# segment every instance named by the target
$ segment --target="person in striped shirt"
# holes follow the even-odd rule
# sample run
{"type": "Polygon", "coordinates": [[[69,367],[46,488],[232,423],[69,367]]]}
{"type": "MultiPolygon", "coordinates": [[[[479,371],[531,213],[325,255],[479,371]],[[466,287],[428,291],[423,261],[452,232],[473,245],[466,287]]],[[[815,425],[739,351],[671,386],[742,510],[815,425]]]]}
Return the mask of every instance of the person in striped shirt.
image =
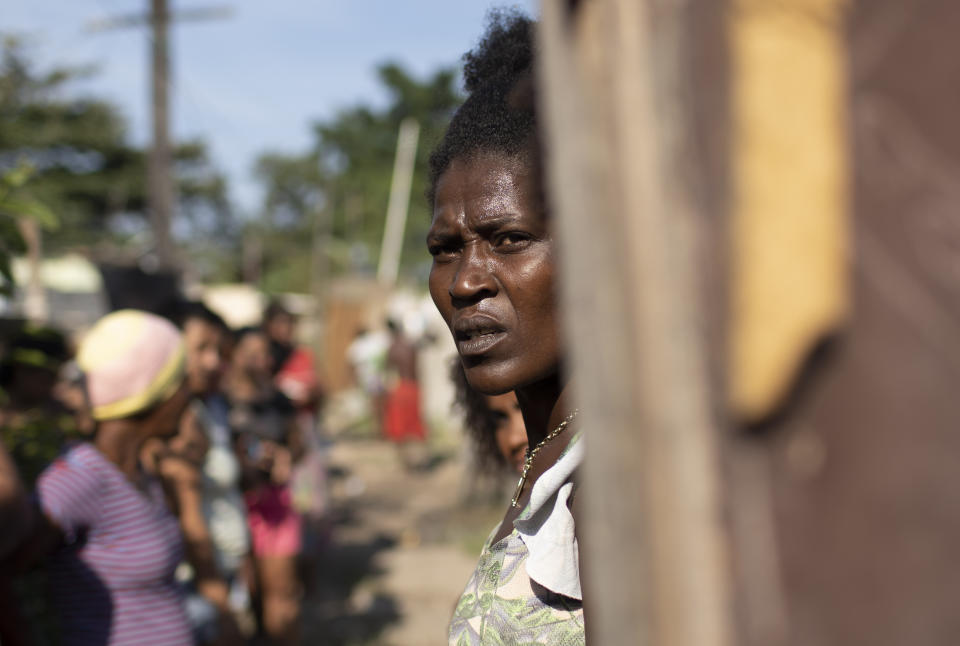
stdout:
{"type": "Polygon", "coordinates": [[[107,315],[94,326],[80,345],[77,362],[84,374],[89,407],[96,425],[92,440],[71,447],[42,473],[37,483],[38,523],[19,559],[23,562],[46,557],[53,598],[60,614],[62,642],[67,645],[154,646],[187,646],[193,642],[174,572],[184,553],[178,520],[167,509],[159,482],[144,471],[139,460],[142,446],[149,438],[173,436],[191,395],[184,381],[184,350],[178,330],[165,319],[140,311],[124,310],[107,315]]]}

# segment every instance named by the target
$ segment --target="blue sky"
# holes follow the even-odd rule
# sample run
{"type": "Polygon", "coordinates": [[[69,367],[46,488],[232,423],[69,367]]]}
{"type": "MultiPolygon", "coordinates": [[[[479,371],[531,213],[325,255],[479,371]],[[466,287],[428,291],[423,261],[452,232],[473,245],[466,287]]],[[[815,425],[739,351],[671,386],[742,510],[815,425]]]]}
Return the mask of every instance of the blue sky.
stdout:
{"type": "MultiPolygon", "coordinates": [[[[395,59],[421,78],[442,65],[453,64],[479,38],[487,9],[492,6],[516,6],[536,15],[537,0],[261,0],[170,0],[172,10],[228,5],[234,9],[232,17],[213,21],[182,23],[170,31],[173,63],[172,104],[172,130],[175,138],[203,137],[209,143],[216,164],[228,174],[233,202],[248,215],[256,209],[260,192],[249,172],[257,154],[267,150],[296,152],[310,145],[310,124],[358,102],[379,104],[385,101],[374,74],[377,63],[395,59]]],[[[87,25],[111,16],[135,14],[148,8],[149,0],[32,0],[4,3],[1,30],[27,35],[33,58],[42,64],[97,64],[98,74],[72,89],[106,98],[120,106],[128,121],[132,140],[143,145],[149,141],[148,28],[92,32],[87,25]]]]}

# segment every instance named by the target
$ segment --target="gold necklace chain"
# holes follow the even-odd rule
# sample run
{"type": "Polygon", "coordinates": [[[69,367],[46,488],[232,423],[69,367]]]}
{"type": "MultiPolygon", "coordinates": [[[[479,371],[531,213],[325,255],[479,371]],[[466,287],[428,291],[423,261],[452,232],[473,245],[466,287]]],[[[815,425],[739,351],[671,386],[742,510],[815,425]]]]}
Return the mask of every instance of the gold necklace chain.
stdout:
{"type": "Polygon", "coordinates": [[[557,427],[539,442],[532,450],[528,447],[525,457],[523,469],[511,502],[511,507],[517,507],[519,499],[525,485],[526,480],[534,458],[537,454],[547,443],[555,438],[575,419],[579,412],[579,409],[574,409],[566,418],[559,423],[557,427]]]}

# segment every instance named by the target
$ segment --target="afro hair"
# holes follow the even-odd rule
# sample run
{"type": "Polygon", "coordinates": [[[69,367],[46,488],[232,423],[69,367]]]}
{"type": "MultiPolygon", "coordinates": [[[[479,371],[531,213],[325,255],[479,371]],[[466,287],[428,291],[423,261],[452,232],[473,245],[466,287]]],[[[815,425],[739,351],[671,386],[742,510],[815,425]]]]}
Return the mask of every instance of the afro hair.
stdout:
{"type": "MultiPolygon", "coordinates": [[[[468,157],[481,152],[497,152],[525,159],[532,151],[539,151],[534,91],[534,21],[516,10],[496,10],[489,13],[487,30],[475,49],[464,55],[464,84],[469,96],[455,114],[443,138],[430,156],[427,196],[430,205],[434,205],[436,184],[454,159],[468,157]]],[[[537,154],[537,160],[527,160],[535,165],[540,162],[537,154]]]]}

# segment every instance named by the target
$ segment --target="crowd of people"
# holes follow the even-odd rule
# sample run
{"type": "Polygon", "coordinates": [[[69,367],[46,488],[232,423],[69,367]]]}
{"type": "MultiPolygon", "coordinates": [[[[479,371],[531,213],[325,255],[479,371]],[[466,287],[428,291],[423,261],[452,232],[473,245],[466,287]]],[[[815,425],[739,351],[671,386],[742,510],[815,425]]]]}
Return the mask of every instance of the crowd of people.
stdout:
{"type": "MultiPolygon", "coordinates": [[[[156,644],[235,643],[252,634],[244,617],[255,617],[257,631],[272,643],[296,643],[303,580],[297,557],[314,553],[322,528],[322,462],[313,426],[321,393],[309,353],[291,343],[294,320],[281,306],[268,307],[262,325],[231,332],[214,312],[194,302],[173,307],[166,318],[134,310],[108,314],[86,335],[76,354],[76,370],[60,370],[68,355],[63,344],[36,331],[34,339],[16,346],[2,376],[4,426],[41,425],[58,453],[69,434],[75,441],[41,471],[29,471],[51,457],[49,450],[24,451],[19,481],[6,453],[0,453],[0,555],[4,573],[45,558],[54,588],[64,643],[156,644]],[[34,487],[36,503],[25,502],[24,492],[34,487]],[[69,421],[49,422],[66,410],[69,421]]],[[[428,199],[434,215],[426,243],[433,259],[428,288],[455,341],[460,361],[453,375],[474,447],[491,468],[509,468],[521,476],[501,522],[492,532],[449,623],[450,644],[584,644],[585,637],[576,512],[580,503],[577,473],[584,454],[561,338],[556,290],[556,253],[544,183],[535,96],[533,23],[521,14],[496,13],[478,47],[465,56],[466,99],[430,158],[428,199]]],[[[387,380],[358,374],[364,388],[377,393],[385,436],[403,445],[423,439],[414,347],[394,328],[385,355],[387,380]]],[[[370,355],[369,343],[358,342],[353,355],[370,355]]],[[[20,625],[4,617],[0,631],[20,625]]],[[[9,631],[0,641],[17,643],[9,631]]]]}
{"type": "MultiPolygon", "coordinates": [[[[242,644],[257,636],[266,643],[297,644],[301,594],[310,580],[327,531],[324,457],[316,427],[323,394],[310,351],[294,343],[295,318],[276,301],[266,308],[261,325],[232,330],[216,312],[199,302],[179,301],[157,314],[125,309],[105,316],[83,336],[76,351],[58,330],[25,324],[9,337],[0,351],[0,522],[0,643],[242,644]],[[38,574],[41,580],[28,587],[19,583],[38,574]]],[[[422,467],[425,426],[420,417],[416,345],[393,320],[377,345],[369,375],[358,374],[357,387],[371,386],[385,439],[396,444],[404,468],[422,467]]],[[[521,470],[527,440],[515,394],[483,395],[470,386],[459,361],[451,375],[476,466],[487,475],[521,470]]]]}
{"type": "Polygon", "coordinates": [[[215,312],[197,302],[176,302],[158,314],[126,309],[106,315],[84,335],[73,357],[65,337],[53,329],[25,325],[6,342],[0,362],[0,425],[4,429],[0,460],[0,513],[4,529],[0,544],[0,644],[28,644],[56,624],[60,644],[239,644],[257,634],[268,643],[297,644],[301,591],[313,570],[305,556],[315,555],[323,538],[325,501],[323,458],[317,430],[317,413],[322,394],[310,352],[293,344],[294,317],[277,302],[267,308],[262,325],[234,331],[215,312]],[[52,602],[24,597],[38,594],[13,581],[41,562],[52,602]]]}

